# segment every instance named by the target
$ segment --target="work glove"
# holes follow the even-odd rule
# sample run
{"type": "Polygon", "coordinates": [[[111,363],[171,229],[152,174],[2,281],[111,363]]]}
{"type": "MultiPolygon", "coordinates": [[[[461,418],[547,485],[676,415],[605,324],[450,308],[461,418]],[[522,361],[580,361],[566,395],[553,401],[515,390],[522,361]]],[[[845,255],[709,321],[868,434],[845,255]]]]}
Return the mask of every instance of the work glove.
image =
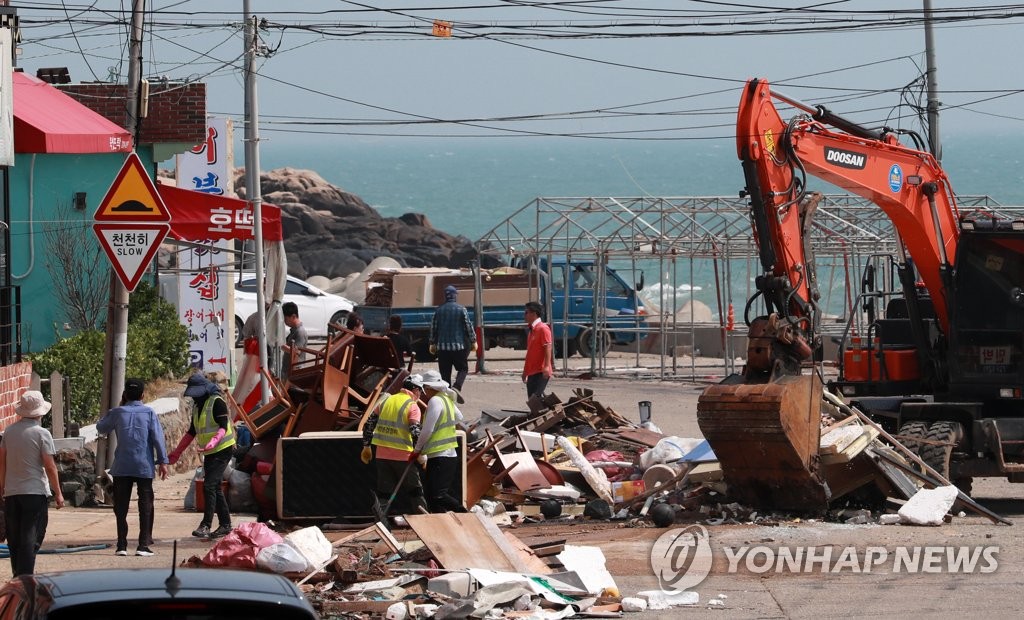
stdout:
{"type": "Polygon", "coordinates": [[[214,449],[227,432],[224,428],[220,428],[206,445],[204,446],[203,451],[208,452],[214,449]]]}
{"type": "Polygon", "coordinates": [[[193,435],[186,433],[181,439],[177,447],[173,450],[169,456],[169,462],[172,466],[179,460],[183,452],[194,439],[193,435]]]}
{"type": "Polygon", "coordinates": [[[364,464],[369,465],[373,458],[373,454],[372,450],[370,446],[364,446],[361,451],[360,458],[364,464]]]}
{"type": "Polygon", "coordinates": [[[429,351],[431,355],[436,355],[437,351],[437,346],[436,344],[433,344],[429,345],[429,351]]]}
{"type": "Polygon", "coordinates": [[[421,468],[425,470],[427,466],[427,456],[421,453],[416,460],[418,464],[421,468]]]}

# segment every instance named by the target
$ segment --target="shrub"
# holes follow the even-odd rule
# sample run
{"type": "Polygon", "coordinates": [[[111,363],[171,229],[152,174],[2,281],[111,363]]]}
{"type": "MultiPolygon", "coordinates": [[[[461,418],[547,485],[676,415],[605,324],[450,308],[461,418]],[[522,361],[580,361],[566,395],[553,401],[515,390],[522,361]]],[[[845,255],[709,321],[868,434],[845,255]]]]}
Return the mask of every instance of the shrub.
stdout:
{"type": "MultiPolygon", "coordinates": [[[[148,381],[159,378],[176,378],[185,372],[188,360],[188,331],[179,321],[175,308],[158,296],[153,286],[143,281],[130,298],[126,376],[141,378],[148,381]]],[[[46,378],[55,370],[70,378],[71,420],[80,424],[90,424],[99,418],[102,388],[103,354],[106,334],[98,330],[87,330],[68,338],[63,338],[43,351],[30,356],[35,372],[46,378]]]]}

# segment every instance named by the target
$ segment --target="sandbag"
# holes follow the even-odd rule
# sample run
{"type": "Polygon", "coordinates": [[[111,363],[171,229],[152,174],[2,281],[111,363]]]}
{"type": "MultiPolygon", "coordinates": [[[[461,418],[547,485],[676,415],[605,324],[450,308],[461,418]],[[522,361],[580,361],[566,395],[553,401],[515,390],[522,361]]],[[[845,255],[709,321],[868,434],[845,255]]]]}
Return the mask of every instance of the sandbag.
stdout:
{"type": "Polygon", "coordinates": [[[196,481],[203,477],[203,467],[197,467],[184,497],[183,504],[184,511],[196,511],[196,481]]]}
{"type": "Polygon", "coordinates": [[[257,511],[257,505],[253,493],[250,474],[249,474],[236,469],[232,471],[228,479],[228,490],[226,496],[229,508],[232,513],[251,513],[257,511]]]}
{"type": "Polygon", "coordinates": [[[674,463],[681,459],[703,441],[702,439],[688,438],[683,438],[675,436],[671,436],[660,439],[655,447],[640,454],[639,459],[641,468],[645,470],[655,464],[674,463]]]}
{"type": "Polygon", "coordinates": [[[321,566],[332,557],[332,546],[318,527],[311,526],[290,533],[284,537],[284,542],[294,547],[307,561],[307,566],[304,570],[311,571],[321,566]]]}
{"type": "Polygon", "coordinates": [[[307,560],[293,545],[283,542],[260,549],[256,557],[256,566],[261,569],[281,574],[291,572],[307,572],[312,569],[307,560]]]}
{"type": "Polygon", "coordinates": [[[215,544],[202,559],[202,563],[207,566],[222,567],[232,567],[250,569],[258,568],[257,559],[259,551],[265,548],[283,542],[281,536],[262,523],[254,522],[247,522],[239,525],[215,544]]]}

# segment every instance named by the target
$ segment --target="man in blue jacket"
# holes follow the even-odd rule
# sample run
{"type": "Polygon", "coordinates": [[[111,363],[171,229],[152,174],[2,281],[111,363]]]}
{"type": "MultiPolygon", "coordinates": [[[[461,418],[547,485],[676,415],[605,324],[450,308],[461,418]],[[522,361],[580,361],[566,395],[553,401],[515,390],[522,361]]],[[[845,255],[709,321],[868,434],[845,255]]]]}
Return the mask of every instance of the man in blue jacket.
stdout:
{"type": "Polygon", "coordinates": [[[166,479],[168,458],[165,447],[163,430],[154,410],[143,403],[144,382],[140,379],[126,379],[121,405],[110,410],[97,424],[97,431],[102,434],[115,433],[117,442],[113,464],[109,470],[113,480],[113,498],[117,529],[117,545],[115,555],[127,557],[128,513],[133,485],[137,487],[140,529],[136,556],[151,556],[155,554],[150,547],[153,543],[154,505],[153,481],[155,474],[155,463],[161,479],[166,479]]]}

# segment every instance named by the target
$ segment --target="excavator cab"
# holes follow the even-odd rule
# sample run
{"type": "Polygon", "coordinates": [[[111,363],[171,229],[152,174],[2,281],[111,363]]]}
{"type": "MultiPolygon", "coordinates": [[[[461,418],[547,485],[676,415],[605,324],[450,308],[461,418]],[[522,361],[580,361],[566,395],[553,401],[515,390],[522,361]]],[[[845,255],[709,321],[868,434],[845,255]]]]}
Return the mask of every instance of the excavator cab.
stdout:
{"type": "Polygon", "coordinates": [[[987,400],[1010,397],[1020,400],[1024,380],[1024,255],[1024,227],[1021,223],[999,222],[982,219],[976,222],[965,220],[957,257],[950,337],[949,374],[949,391],[958,395],[987,400]]]}

